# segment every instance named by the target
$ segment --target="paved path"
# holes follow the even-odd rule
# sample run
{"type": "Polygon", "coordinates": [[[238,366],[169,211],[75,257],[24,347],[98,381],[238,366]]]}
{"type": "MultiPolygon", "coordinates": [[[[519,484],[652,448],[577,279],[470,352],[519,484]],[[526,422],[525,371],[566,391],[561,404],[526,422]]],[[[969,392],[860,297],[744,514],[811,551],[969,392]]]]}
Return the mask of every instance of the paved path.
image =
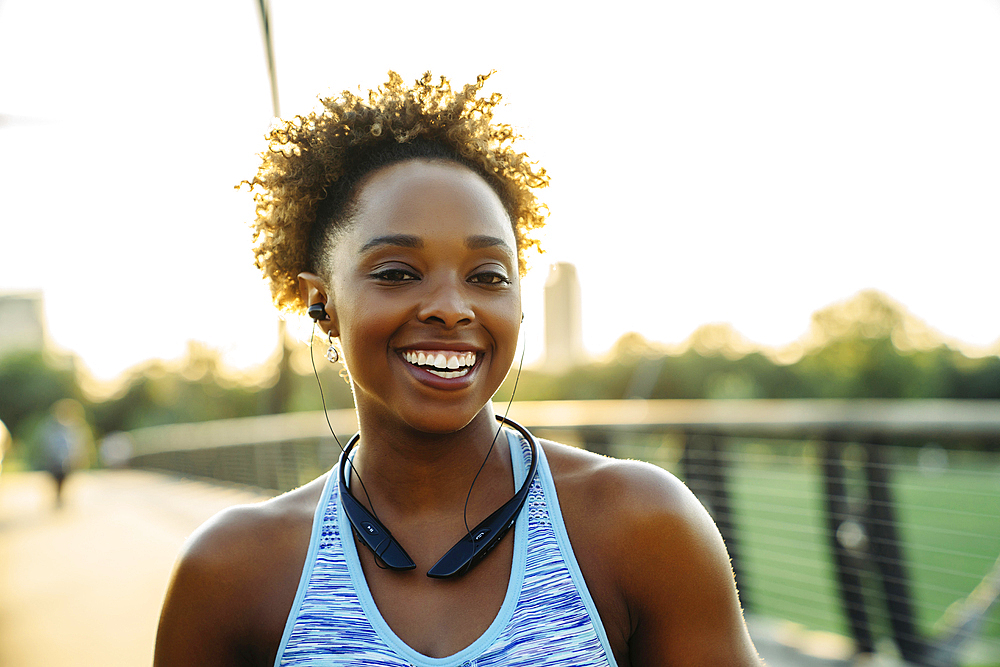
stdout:
{"type": "Polygon", "coordinates": [[[54,509],[52,484],[44,473],[3,473],[0,477],[0,667],[104,667],[149,665],[161,602],[174,560],[186,537],[210,516],[229,505],[260,500],[268,496],[258,492],[177,479],[166,475],[135,471],[78,472],[66,482],[64,506],[54,509]]]}
{"type": "MultiPolygon", "coordinates": [[[[175,558],[187,536],[212,515],[229,505],[262,500],[270,496],[262,492],[181,479],[157,473],[124,470],[77,473],[67,481],[64,506],[55,509],[52,483],[44,473],[4,473],[0,478],[0,667],[120,667],[150,664],[160,606],[175,558]]],[[[806,655],[788,647],[800,642],[782,640],[788,629],[762,620],[750,624],[759,649],[770,667],[833,667],[848,664],[839,660],[806,655]]],[[[806,641],[815,649],[820,641],[806,641]]]]}

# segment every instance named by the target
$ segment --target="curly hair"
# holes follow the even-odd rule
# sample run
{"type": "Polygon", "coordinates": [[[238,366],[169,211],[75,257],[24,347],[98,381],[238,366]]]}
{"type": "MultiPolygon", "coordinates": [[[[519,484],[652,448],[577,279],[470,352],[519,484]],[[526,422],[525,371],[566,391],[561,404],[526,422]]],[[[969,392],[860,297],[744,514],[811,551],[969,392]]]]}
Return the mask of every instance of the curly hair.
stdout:
{"type": "Polygon", "coordinates": [[[447,159],[463,164],[481,176],[496,192],[510,218],[517,243],[520,274],[525,275],[527,250],[541,248],[531,232],[544,226],[547,210],[534,193],[549,184],[549,175],[514,147],[520,137],[510,125],[493,121],[493,111],[500,101],[500,95],[480,96],[487,74],[455,93],[444,76],[435,84],[429,71],[408,89],[399,75],[390,70],[388,82],[368,93],[367,100],[346,90],[338,97],[320,98],[320,107],[307,115],[278,121],[267,134],[268,149],[260,154],[261,163],[253,180],[240,183],[249,186],[257,208],[253,228],[255,263],[269,283],[275,305],[281,310],[302,313],[306,307],[299,294],[297,276],[302,271],[321,273],[317,268],[328,264],[336,232],[349,223],[358,184],[368,174],[391,164],[413,158],[447,159]]]}

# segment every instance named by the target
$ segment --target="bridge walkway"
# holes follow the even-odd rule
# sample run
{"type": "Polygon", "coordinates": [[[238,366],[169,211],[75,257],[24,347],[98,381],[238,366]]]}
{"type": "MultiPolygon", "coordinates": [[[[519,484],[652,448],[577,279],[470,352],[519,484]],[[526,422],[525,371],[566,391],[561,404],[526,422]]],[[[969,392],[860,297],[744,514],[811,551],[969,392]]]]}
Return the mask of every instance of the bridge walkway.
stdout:
{"type": "Polygon", "coordinates": [[[187,536],[209,517],[226,506],[270,497],[259,491],[210,484],[149,472],[125,470],[80,472],[68,477],[62,507],[54,507],[54,488],[46,473],[3,473],[0,477],[0,667],[43,667],[70,665],[77,667],[150,665],[159,611],[175,557],[187,536]]]}

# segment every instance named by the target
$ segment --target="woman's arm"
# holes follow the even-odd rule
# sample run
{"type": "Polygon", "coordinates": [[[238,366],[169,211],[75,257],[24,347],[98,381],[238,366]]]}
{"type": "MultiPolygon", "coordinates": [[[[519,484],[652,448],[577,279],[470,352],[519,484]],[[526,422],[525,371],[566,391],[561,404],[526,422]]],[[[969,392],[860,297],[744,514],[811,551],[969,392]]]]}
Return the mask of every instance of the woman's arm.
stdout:
{"type": "Polygon", "coordinates": [[[189,538],[176,565],[162,609],[154,658],[154,667],[237,665],[272,665],[299,583],[311,535],[312,521],[325,481],[324,476],[296,490],[258,504],[231,507],[212,518],[189,538]]]}
{"type": "Polygon", "coordinates": [[[619,535],[623,567],[622,582],[633,621],[628,646],[632,667],[663,665],[690,667],[758,667],[762,664],[747,632],[727,551],[716,526],[702,505],[686,487],[672,475],[653,465],[625,462],[618,470],[628,491],[621,503],[623,533],[619,535]]]}
{"type": "Polygon", "coordinates": [[[245,588],[241,580],[245,573],[241,555],[246,553],[252,545],[246,544],[253,522],[253,509],[236,507],[224,511],[205,524],[189,538],[175,567],[162,610],[157,634],[154,667],[171,667],[183,665],[202,667],[243,664],[240,654],[241,620],[247,611],[243,592],[245,588]]]}

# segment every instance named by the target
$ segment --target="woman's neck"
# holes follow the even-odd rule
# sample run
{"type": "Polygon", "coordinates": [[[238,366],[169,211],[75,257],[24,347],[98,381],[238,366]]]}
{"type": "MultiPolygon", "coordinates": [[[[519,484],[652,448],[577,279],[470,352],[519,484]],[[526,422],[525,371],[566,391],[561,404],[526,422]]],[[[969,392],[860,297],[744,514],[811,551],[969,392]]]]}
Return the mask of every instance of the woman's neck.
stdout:
{"type": "MultiPolygon", "coordinates": [[[[475,496],[492,505],[491,495],[510,495],[512,476],[508,443],[494,415],[492,405],[488,403],[464,428],[452,433],[427,433],[387,418],[376,410],[364,410],[359,406],[360,441],[352,456],[355,474],[351,479],[356,483],[359,475],[379,513],[391,512],[398,515],[415,515],[441,512],[453,513],[456,506],[463,505],[481,465],[482,471],[475,483],[475,496]]],[[[352,484],[353,495],[367,505],[365,494],[352,484]]]]}

